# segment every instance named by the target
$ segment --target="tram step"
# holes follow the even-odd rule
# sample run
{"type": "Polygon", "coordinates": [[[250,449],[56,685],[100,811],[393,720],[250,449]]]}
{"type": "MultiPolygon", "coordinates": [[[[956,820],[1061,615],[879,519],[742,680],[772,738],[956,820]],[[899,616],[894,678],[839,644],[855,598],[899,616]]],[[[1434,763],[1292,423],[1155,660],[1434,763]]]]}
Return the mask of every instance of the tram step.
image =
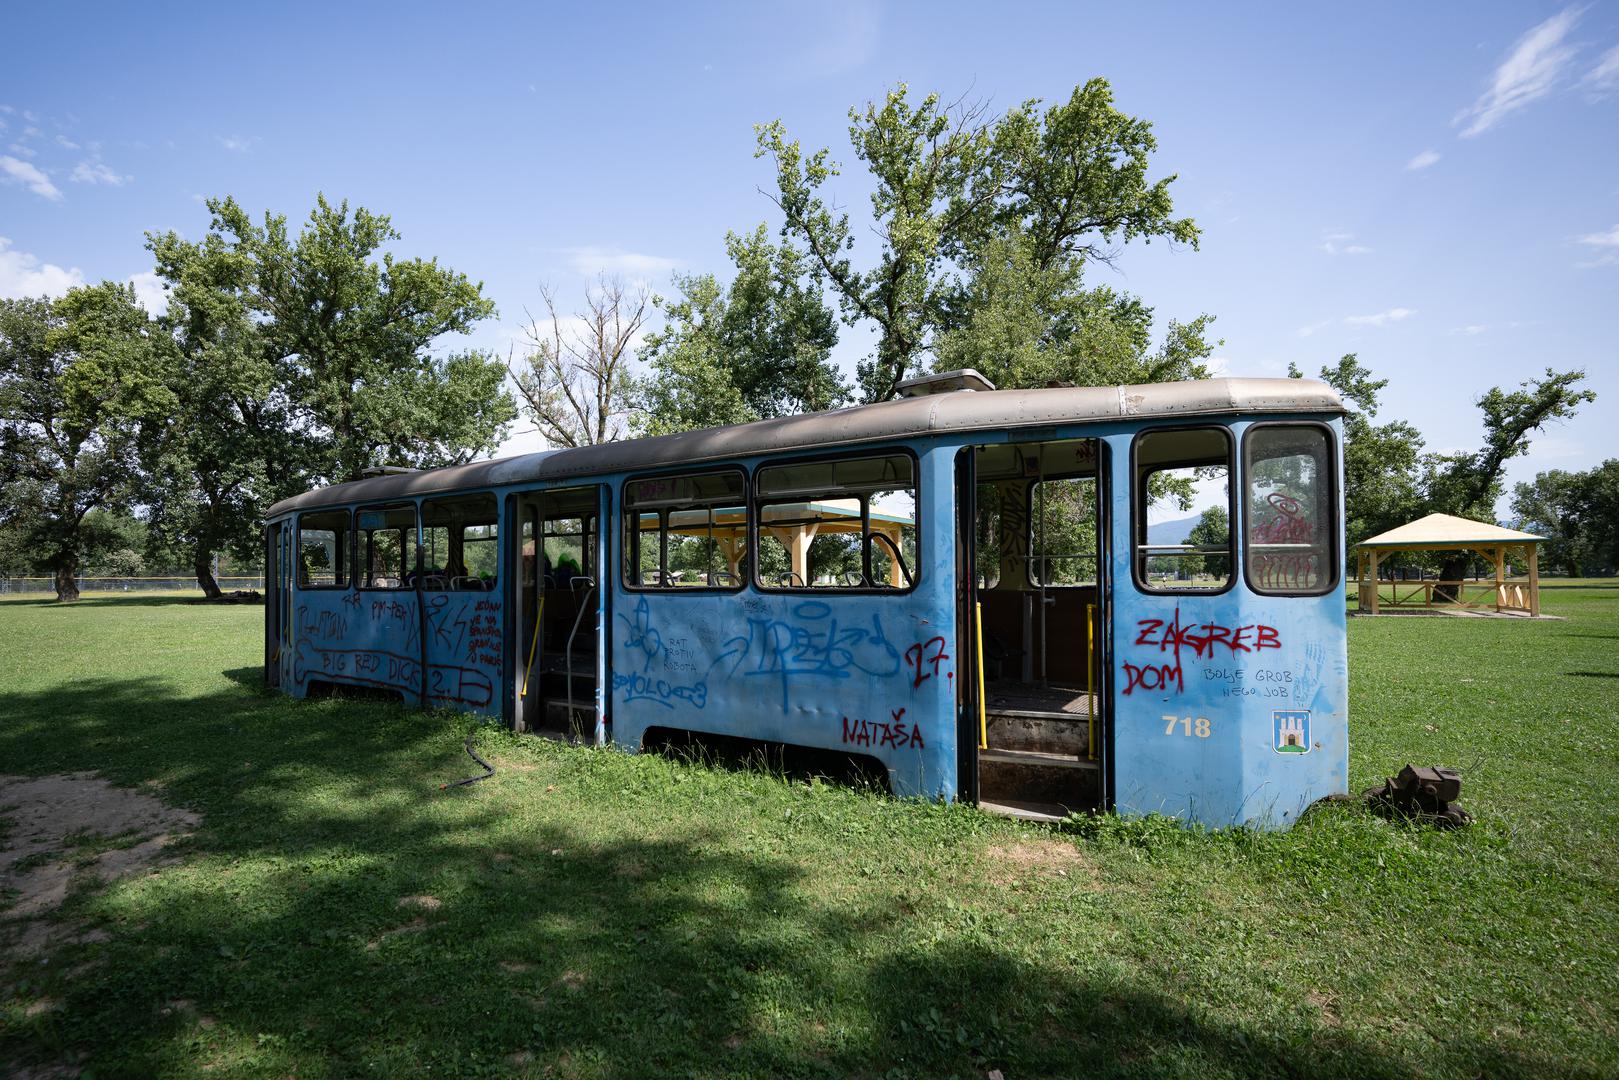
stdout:
{"type": "Polygon", "coordinates": [[[1058,823],[1066,820],[1070,812],[1063,804],[1025,801],[980,799],[978,804],[980,809],[1002,816],[1023,820],[1051,823],[1058,823]]]}
{"type": "Polygon", "coordinates": [[[1085,717],[1063,716],[1038,716],[992,712],[985,718],[989,744],[1000,749],[1049,753],[1077,757],[1085,756],[1089,746],[1089,722],[1085,717]]]}
{"type": "MultiPolygon", "coordinates": [[[[569,668],[567,654],[548,653],[538,657],[534,665],[534,670],[547,672],[564,673],[569,668]]],[[[595,665],[595,653],[574,653],[572,668],[575,675],[584,674],[594,677],[595,665]]]]}
{"type": "Polygon", "coordinates": [[[1099,763],[1068,754],[1039,751],[992,748],[979,750],[980,761],[988,763],[1022,765],[1074,769],[1099,769],[1099,763]]]}

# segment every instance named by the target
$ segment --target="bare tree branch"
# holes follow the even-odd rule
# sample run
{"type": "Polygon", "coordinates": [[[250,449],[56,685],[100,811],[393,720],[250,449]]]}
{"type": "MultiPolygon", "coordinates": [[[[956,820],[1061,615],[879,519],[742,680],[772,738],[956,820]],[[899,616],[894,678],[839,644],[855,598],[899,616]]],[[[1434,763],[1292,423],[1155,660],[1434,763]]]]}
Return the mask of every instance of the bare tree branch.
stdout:
{"type": "Polygon", "coordinates": [[[546,310],[546,328],[529,311],[524,336],[529,352],[520,364],[507,366],[541,435],[553,446],[570,448],[623,439],[632,378],[631,367],[636,340],[649,314],[652,299],[644,286],[627,287],[620,278],[601,275],[587,291],[583,310],[574,313],[568,326],[560,313],[554,288],[543,284],[539,290],[546,310]]]}

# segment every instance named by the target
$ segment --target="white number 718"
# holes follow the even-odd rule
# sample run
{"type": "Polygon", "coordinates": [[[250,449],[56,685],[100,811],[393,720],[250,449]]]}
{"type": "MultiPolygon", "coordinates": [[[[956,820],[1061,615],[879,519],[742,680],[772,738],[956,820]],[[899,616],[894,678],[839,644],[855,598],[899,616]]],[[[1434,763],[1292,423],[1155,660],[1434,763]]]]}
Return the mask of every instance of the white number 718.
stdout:
{"type": "Polygon", "coordinates": [[[1181,726],[1183,736],[1190,736],[1195,735],[1200,738],[1208,738],[1211,734],[1211,720],[1206,717],[1178,717],[1174,715],[1166,714],[1160,717],[1166,722],[1165,735],[1175,735],[1177,725],[1181,726]]]}

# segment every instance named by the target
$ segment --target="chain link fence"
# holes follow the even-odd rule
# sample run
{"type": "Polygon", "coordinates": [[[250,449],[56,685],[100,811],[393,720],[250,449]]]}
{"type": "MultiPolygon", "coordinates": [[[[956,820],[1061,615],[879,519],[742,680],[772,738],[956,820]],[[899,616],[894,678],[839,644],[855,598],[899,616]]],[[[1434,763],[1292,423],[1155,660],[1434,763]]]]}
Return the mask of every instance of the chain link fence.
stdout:
{"type": "MultiPolygon", "coordinates": [[[[87,576],[77,579],[81,593],[195,592],[201,595],[201,590],[193,576],[121,577],[104,577],[87,576]]],[[[12,577],[0,576],[0,596],[17,595],[55,595],[55,578],[47,576],[12,577]]],[[[264,591],[263,575],[224,575],[216,579],[223,592],[242,590],[264,591]]]]}

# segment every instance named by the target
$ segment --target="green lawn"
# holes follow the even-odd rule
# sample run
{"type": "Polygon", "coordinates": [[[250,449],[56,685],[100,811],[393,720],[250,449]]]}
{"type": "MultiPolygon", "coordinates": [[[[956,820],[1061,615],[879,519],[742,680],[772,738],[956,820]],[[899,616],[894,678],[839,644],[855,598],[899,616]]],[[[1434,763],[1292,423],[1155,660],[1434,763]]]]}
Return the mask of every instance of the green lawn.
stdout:
{"type": "Polygon", "coordinates": [[[1090,823],[1061,833],[946,807],[481,731],[478,743],[500,770],[492,781],[448,792],[438,784],[473,771],[460,747],[469,719],[359,701],[290,702],[259,690],[261,608],[193,606],[162,598],[0,602],[0,773],[38,775],[94,770],[203,816],[174,866],[72,894],[56,916],[79,941],[0,961],[0,1070],[72,1065],[97,1074],[407,1075],[520,1072],[574,1076],[705,1075],[1030,1076],[1611,1076],[1619,1074],[1619,692],[1619,587],[1548,587],[1544,606],[1568,622],[1401,618],[1351,620],[1353,783],[1358,791],[1410,761],[1460,766],[1475,827],[1449,834],[1387,823],[1350,806],[1323,807],[1286,835],[1188,833],[1164,823],[1090,823]]]}

